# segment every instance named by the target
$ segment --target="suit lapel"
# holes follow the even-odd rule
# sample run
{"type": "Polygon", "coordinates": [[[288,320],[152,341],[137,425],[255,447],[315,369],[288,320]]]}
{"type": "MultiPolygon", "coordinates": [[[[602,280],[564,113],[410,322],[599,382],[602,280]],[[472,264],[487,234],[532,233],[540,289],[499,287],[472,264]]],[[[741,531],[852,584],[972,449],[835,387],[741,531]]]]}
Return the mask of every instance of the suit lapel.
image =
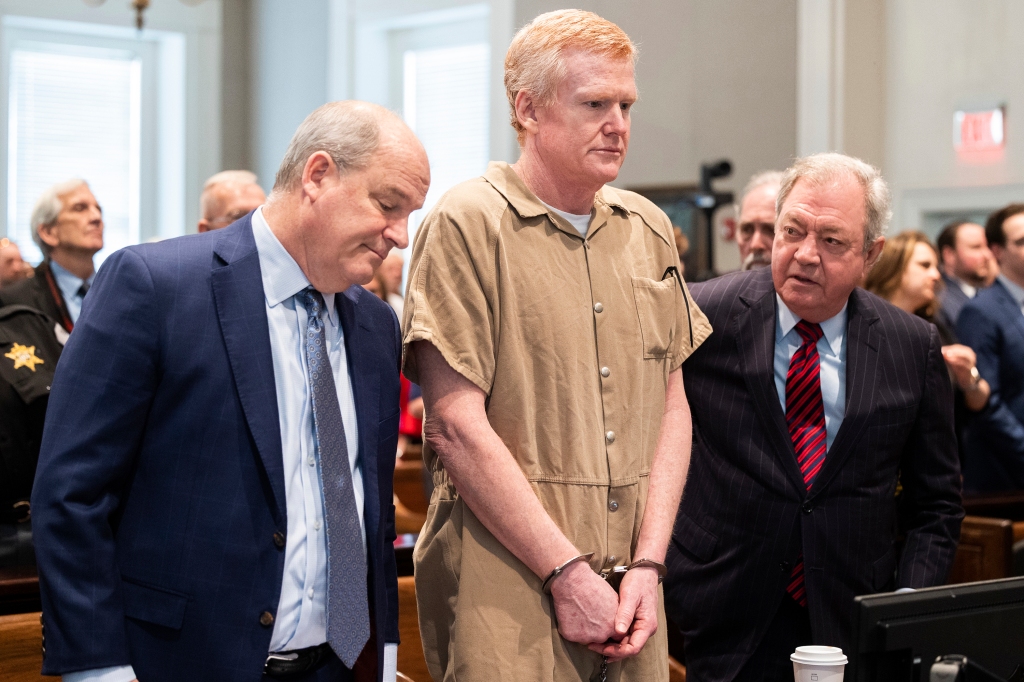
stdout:
{"type": "Polygon", "coordinates": [[[285,521],[285,492],[282,450],[276,389],[264,290],[258,254],[252,232],[251,215],[243,221],[223,230],[215,250],[215,258],[211,279],[216,308],[236,388],[244,414],[268,479],[273,496],[275,520],[282,525],[285,521]]]}
{"type": "Polygon", "coordinates": [[[1021,307],[1007,288],[1002,283],[997,280],[993,287],[998,287],[999,294],[1008,319],[1013,320],[1013,326],[1024,340],[1024,314],[1022,314],[1021,307]]]}
{"type": "Polygon", "coordinates": [[[766,277],[752,277],[750,286],[739,296],[741,301],[748,309],[740,309],[735,319],[736,335],[740,345],[740,356],[747,385],[766,432],[771,439],[784,469],[801,494],[805,487],[790,437],[774,379],[774,356],[776,317],[775,292],[770,280],[764,281],[766,277]],[[747,348],[751,352],[741,352],[747,348]]]}
{"type": "Polygon", "coordinates": [[[377,463],[377,443],[378,439],[380,390],[379,374],[380,370],[379,362],[374,356],[375,343],[365,315],[357,315],[360,295],[367,295],[361,287],[355,286],[335,297],[344,336],[349,375],[351,379],[359,432],[359,457],[363,472],[364,498],[364,512],[368,539],[374,537],[379,526],[380,508],[377,463]]]}
{"type": "Polygon", "coordinates": [[[856,289],[850,298],[847,326],[846,377],[846,408],[842,424],[826,457],[825,462],[810,491],[810,497],[814,496],[827,485],[853,451],[863,433],[865,425],[872,413],[878,372],[878,357],[879,337],[873,326],[879,317],[867,306],[866,294],[860,289],[856,289]]]}

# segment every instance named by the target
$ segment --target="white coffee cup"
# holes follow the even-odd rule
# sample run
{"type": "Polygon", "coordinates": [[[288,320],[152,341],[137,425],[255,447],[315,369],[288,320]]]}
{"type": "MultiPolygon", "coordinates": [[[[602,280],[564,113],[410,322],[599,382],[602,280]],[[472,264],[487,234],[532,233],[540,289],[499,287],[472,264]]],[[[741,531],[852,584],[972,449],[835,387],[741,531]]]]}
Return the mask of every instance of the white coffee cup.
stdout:
{"type": "Polygon", "coordinates": [[[842,682],[844,675],[844,670],[848,660],[841,648],[826,646],[802,646],[797,648],[790,658],[793,663],[795,682],[842,682]]]}

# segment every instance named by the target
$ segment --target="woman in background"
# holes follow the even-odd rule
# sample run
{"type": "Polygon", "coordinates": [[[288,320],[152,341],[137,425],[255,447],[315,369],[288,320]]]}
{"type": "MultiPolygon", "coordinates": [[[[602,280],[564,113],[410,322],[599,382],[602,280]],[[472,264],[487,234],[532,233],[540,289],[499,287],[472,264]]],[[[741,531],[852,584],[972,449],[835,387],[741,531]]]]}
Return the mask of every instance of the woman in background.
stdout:
{"type": "Polygon", "coordinates": [[[936,324],[942,344],[942,354],[952,379],[955,391],[954,411],[958,441],[962,444],[962,433],[971,412],[981,411],[987,405],[991,390],[987,382],[981,378],[976,367],[976,355],[970,347],[957,343],[953,331],[938,323],[935,314],[938,308],[938,288],[941,284],[937,252],[925,234],[917,231],[906,231],[886,241],[882,253],[866,279],[864,287],[905,311],[936,324]]]}

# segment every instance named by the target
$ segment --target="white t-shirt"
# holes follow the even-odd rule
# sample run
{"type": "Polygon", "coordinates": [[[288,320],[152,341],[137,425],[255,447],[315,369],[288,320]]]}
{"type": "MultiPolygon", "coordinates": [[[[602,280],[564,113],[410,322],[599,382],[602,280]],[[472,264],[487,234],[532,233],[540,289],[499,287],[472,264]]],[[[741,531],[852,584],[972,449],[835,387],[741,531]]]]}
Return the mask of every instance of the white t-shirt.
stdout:
{"type": "Polygon", "coordinates": [[[589,213],[582,215],[572,214],[558,209],[541,201],[547,208],[566,220],[580,233],[581,237],[585,238],[588,231],[591,214],[589,213]]]}

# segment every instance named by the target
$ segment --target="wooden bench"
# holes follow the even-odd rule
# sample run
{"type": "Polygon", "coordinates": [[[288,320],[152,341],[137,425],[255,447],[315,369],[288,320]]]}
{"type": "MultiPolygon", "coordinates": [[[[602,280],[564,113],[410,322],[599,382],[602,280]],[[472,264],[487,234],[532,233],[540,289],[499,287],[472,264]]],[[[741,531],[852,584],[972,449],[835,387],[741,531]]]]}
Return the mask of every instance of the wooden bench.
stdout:
{"type": "Polygon", "coordinates": [[[53,682],[58,678],[44,677],[40,674],[42,664],[42,633],[39,612],[0,616],[0,678],[6,682],[53,682]]]}
{"type": "Polygon", "coordinates": [[[948,582],[953,584],[1009,577],[1013,575],[1013,522],[1007,519],[990,518],[975,516],[966,516],[961,527],[961,537],[948,582]]]}

